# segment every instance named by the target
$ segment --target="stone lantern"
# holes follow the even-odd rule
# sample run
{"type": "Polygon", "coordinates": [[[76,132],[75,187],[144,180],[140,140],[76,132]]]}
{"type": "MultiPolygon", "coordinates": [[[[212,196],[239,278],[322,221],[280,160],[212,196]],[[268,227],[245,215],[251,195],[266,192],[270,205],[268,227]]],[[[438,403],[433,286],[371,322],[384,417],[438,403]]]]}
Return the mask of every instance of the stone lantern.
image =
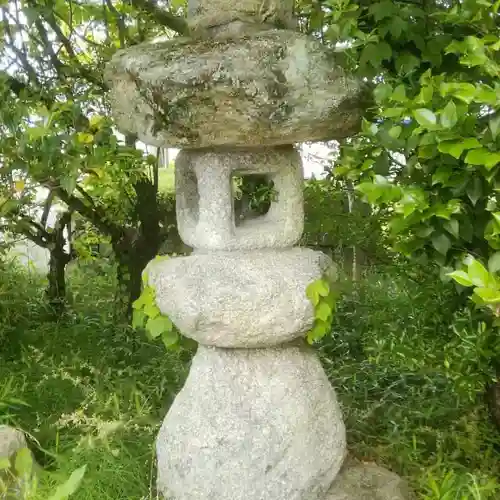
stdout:
{"type": "Polygon", "coordinates": [[[295,142],[337,139],[352,134],[359,125],[362,110],[360,85],[339,68],[332,53],[316,40],[293,30],[293,0],[189,0],[188,14],[191,37],[140,45],[118,53],[107,69],[114,115],[120,131],[135,134],[146,144],[182,149],[176,161],[176,192],[178,228],[183,241],[194,249],[192,255],[151,263],[148,269],[149,283],[155,288],[158,307],[184,334],[200,343],[185,385],[172,404],[157,439],[158,492],[169,500],[358,500],[365,498],[406,499],[403,482],[391,473],[375,466],[346,463],[345,429],[336,396],[314,351],[305,344],[304,337],[313,324],[314,310],[305,294],[306,286],[323,275],[332,263],[323,253],[295,246],[303,232],[302,166],[295,142]],[[238,223],[233,204],[233,176],[264,175],[275,183],[276,196],[265,215],[238,223]]]}

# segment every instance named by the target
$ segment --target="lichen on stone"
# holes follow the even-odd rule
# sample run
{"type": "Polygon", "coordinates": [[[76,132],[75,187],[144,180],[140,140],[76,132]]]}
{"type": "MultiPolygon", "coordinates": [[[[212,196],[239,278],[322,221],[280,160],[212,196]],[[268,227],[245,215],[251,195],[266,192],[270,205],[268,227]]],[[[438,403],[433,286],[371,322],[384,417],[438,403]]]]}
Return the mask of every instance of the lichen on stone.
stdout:
{"type": "Polygon", "coordinates": [[[315,40],[295,32],[274,29],[260,33],[218,40],[196,40],[180,39],[134,47],[117,55],[108,69],[107,77],[111,84],[115,116],[118,125],[135,133],[144,141],[157,145],[204,147],[214,145],[282,144],[313,140],[326,140],[342,137],[354,130],[362,112],[356,103],[359,85],[334,64],[331,52],[315,40]]]}

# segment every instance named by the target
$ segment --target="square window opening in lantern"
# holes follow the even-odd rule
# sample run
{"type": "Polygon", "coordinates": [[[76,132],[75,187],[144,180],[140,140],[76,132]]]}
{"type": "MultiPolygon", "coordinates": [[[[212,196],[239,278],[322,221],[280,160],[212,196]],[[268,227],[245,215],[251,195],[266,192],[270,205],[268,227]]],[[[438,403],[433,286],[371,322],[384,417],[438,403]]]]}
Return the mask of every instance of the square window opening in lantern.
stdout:
{"type": "Polygon", "coordinates": [[[232,175],[233,203],[234,222],[236,227],[249,224],[252,221],[257,221],[263,217],[268,213],[272,203],[276,202],[278,194],[271,176],[263,174],[243,174],[236,171],[232,175]]]}

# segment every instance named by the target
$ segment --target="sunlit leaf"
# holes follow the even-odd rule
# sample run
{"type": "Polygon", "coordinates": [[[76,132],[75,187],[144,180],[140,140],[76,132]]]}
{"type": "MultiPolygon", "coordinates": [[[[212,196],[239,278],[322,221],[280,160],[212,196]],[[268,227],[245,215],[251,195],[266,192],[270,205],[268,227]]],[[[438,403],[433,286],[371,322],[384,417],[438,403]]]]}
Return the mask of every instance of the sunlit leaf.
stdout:
{"type": "Polygon", "coordinates": [[[48,500],[66,500],[77,491],[80,486],[86,472],[86,465],[74,471],[66,482],[58,487],[53,495],[48,500]]]}
{"type": "Polygon", "coordinates": [[[435,114],[431,110],[424,108],[419,108],[413,112],[414,117],[421,126],[425,127],[429,127],[433,128],[437,123],[437,118],[435,114]]]}
{"type": "Polygon", "coordinates": [[[481,262],[476,259],[472,259],[468,266],[468,275],[471,280],[475,286],[482,287],[487,287],[490,279],[487,269],[483,266],[481,262]]]}
{"type": "Polygon", "coordinates": [[[158,317],[148,319],[146,323],[146,329],[149,333],[153,339],[159,337],[163,334],[172,330],[173,326],[172,322],[168,317],[164,316],[156,316],[158,317]]]}
{"type": "Polygon", "coordinates": [[[488,263],[488,269],[491,273],[495,273],[499,271],[500,271],[500,252],[496,252],[489,258],[488,263]]]}
{"type": "Polygon", "coordinates": [[[449,101],[441,113],[440,117],[441,125],[445,128],[450,128],[454,127],[458,120],[457,109],[453,101],[449,101]]]}
{"type": "Polygon", "coordinates": [[[18,475],[23,476],[31,473],[33,466],[33,459],[31,451],[27,447],[19,449],[17,452],[14,463],[14,468],[18,475]]]}
{"type": "Polygon", "coordinates": [[[468,287],[474,286],[473,282],[472,281],[469,277],[467,273],[463,271],[458,270],[448,274],[449,277],[453,279],[458,283],[463,286],[468,287]]]}

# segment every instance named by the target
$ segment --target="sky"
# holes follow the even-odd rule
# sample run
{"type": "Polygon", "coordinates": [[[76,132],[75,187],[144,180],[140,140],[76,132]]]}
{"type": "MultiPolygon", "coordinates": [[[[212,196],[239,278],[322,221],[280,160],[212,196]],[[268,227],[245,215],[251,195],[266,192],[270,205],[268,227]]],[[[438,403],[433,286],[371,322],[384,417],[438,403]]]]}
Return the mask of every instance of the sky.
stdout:
{"type": "MultiPolygon", "coordinates": [[[[325,175],[325,166],[328,166],[331,161],[331,156],[335,151],[335,143],[305,143],[300,145],[300,149],[303,163],[304,174],[304,178],[310,178],[313,176],[316,178],[320,178],[325,175]]],[[[180,149],[169,149],[168,152],[169,161],[174,160],[180,149]]],[[[156,148],[152,148],[150,152],[155,155],[156,148]]]]}

